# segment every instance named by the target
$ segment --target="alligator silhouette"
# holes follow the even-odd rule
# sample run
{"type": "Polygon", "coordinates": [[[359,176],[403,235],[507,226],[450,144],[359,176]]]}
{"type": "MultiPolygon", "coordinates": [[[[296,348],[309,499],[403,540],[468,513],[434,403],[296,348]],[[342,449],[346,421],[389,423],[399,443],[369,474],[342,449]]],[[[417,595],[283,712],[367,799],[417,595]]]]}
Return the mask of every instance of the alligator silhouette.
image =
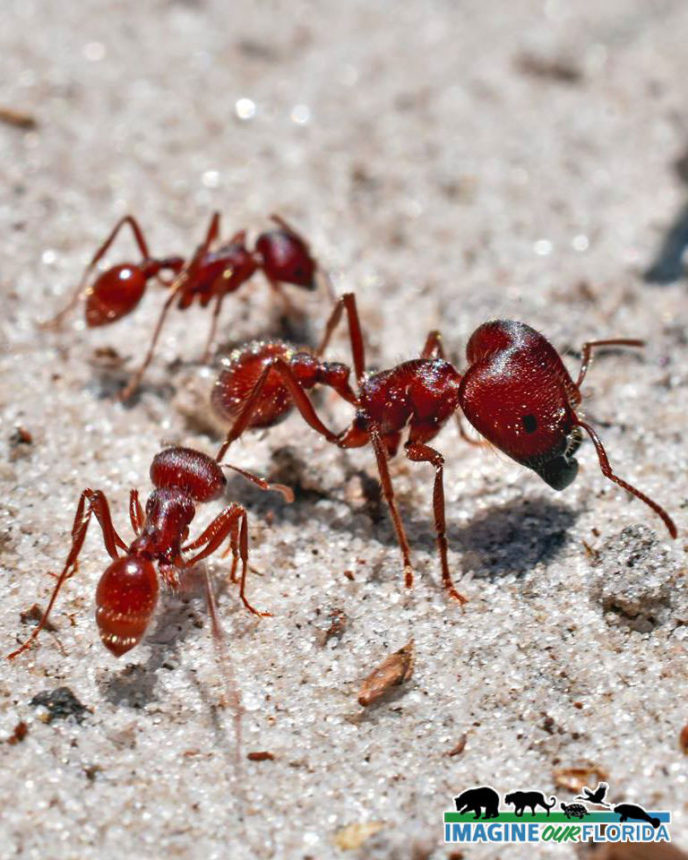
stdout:
{"type": "Polygon", "coordinates": [[[488,786],[481,786],[466,790],[454,799],[456,810],[460,813],[471,811],[475,812],[475,820],[480,818],[482,808],[485,807],[484,819],[495,818],[499,815],[499,794],[492,788],[488,786]]]}
{"type": "Polygon", "coordinates": [[[538,805],[542,806],[547,812],[548,817],[550,813],[550,809],[554,807],[556,803],[556,797],[551,796],[551,805],[547,804],[542,792],[532,791],[528,792],[520,791],[516,791],[506,795],[504,800],[505,804],[514,804],[514,811],[517,816],[522,816],[526,807],[531,807],[531,815],[535,815],[535,807],[538,805]]]}
{"type": "Polygon", "coordinates": [[[623,803],[613,807],[613,812],[619,814],[621,823],[631,819],[636,819],[645,821],[651,824],[655,829],[659,827],[661,822],[659,818],[652,817],[641,807],[635,804],[623,803]]]}

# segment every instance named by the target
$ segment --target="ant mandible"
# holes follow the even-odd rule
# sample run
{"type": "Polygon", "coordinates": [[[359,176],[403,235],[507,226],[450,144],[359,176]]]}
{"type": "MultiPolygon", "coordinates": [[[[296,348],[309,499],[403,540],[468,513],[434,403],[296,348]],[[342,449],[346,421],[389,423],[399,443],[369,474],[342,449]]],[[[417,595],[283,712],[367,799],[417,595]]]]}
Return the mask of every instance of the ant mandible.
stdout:
{"type": "MultiPolygon", "coordinates": [[[[135,218],[129,215],[123,217],[95,253],[67,306],[53,319],[43,324],[44,328],[57,327],[68,313],[84,298],[86,323],[91,328],[113,323],[134,310],[142,298],[149,281],[154,278],[170,292],[161,311],[145,360],[120,395],[121,400],[128,400],[137,388],[152,358],[167,314],[176,300],[178,309],[185,310],[196,300],[204,308],[214,299],[214,306],[203,361],[207,361],[216,332],[218,319],[225,296],[236,291],[260,269],[273,289],[289,307],[289,302],[280,285],[286,283],[310,290],[316,289],[319,269],[306,240],[282,218],[276,215],[270,216],[278,228],[258,235],[253,251],[248,248],[245,229],[237,233],[213,252],[210,247],[218,241],[220,233],[220,213],[212,215],[205,239],[188,261],[181,257],[154,258],[150,255],[143,232],[135,218]],[[101,273],[91,282],[93,272],[125,225],[130,227],[141,255],[141,262],[118,264],[101,273]],[[171,278],[162,277],[165,272],[173,273],[171,278]]],[[[321,276],[333,298],[331,285],[326,275],[321,276]]]]}
{"type": "MultiPolygon", "coordinates": [[[[249,554],[247,513],[241,505],[233,503],[226,507],[197,538],[187,543],[189,527],[196,513],[196,504],[209,502],[222,497],[227,480],[217,462],[203,453],[185,447],[171,447],[159,452],[152,461],[149,475],[155,488],[149,496],[144,514],[136,488],[130,491],[129,516],[136,537],[128,546],[114,528],[107,499],[103,491],[86,489],[81,493],[72,529],[72,545],[42,618],[27,640],[7,657],[11,660],[28,649],[46,625],[61,588],[77,571],[79,558],[91,518],[95,516],[101,528],[105,548],[112,560],[100,578],[96,592],[96,620],[102,642],[111,653],[118,657],[129,651],[141,641],[155,610],[159,593],[159,577],[167,587],[177,588],[180,574],[217,551],[227,538],[233,558],[229,580],[236,582],[239,559],[241,563],[239,594],[248,611],[261,617],[271,614],[257,611],[246,599],[245,590],[249,554]]],[[[289,489],[279,484],[272,484],[235,466],[228,466],[263,489],[280,491],[289,502],[294,496],[289,489]]],[[[218,628],[210,586],[205,582],[214,631],[218,628]]]]}
{"type": "Polygon", "coordinates": [[[552,345],[541,334],[522,322],[500,320],[484,323],[473,333],[467,345],[468,368],[462,375],[446,358],[438,331],[429,333],[420,357],[379,373],[366,373],[363,338],[354,294],[341,296],[329,319],[322,342],[314,355],[286,349],[284,345],[266,343],[236,352],[217,380],[212,399],[218,412],[235,419],[215,459],[220,463],[228,448],[248,428],[276,424],[294,403],[307,423],[330,442],[344,449],[373,445],[383,493],[388,504],[402,555],[406,587],[413,585],[410,549],[393,491],[388,462],[398,451],[404,429],[409,428],[403,451],[411,461],[431,463],[435,470],[433,504],[436,536],[444,586],[449,595],[462,603],[467,600],[453,585],[448,565],[443,477],[444,457],[429,444],[453,414],[464,439],[458,409],[484,438],[519,463],[531,469],[555,490],[564,490],[576,477],[578,466],[574,456],[586,431],[594,444],[602,474],[644,502],[661,517],[673,538],[678,532],[669,514],[657,503],[615,474],[595,429],[576,414],[582,398],[580,390],[594,349],[606,346],[641,347],[642,340],[612,339],[584,343],[580,370],[575,383],[552,345]],[[337,435],[321,422],[305,390],[317,382],[328,385],[356,407],[356,415],[350,426],[337,435]],[[345,310],[358,394],[348,386],[348,367],[328,364],[319,360],[345,310]]]}

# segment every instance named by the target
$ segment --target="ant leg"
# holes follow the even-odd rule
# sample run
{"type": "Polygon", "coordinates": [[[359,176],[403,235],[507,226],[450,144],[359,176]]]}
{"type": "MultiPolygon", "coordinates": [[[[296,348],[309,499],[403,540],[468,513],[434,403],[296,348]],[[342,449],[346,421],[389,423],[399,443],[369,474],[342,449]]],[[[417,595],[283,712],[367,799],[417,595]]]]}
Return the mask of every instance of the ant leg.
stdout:
{"type": "Polygon", "coordinates": [[[113,559],[118,558],[117,545],[124,546],[116,531],[112,522],[106,498],[102,492],[85,489],[80,496],[72,528],[72,545],[62,571],[58,577],[46,609],[38,624],[31,634],[18,649],[6,656],[12,660],[29,648],[47,623],[60,591],[65,582],[74,575],[78,568],[78,560],[92,515],[95,513],[102,530],[106,550],[113,559]]]}
{"type": "Polygon", "coordinates": [[[677,528],[672,518],[661,506],[639,490],[617,476],[612,470],[605,450],[599,437],[593,427],[579,420],[576,424],[588,433],[595,447],[603,475],[642,501],[658,514],[665,524],[672,538],[677,538],[677,528]]]}
{"type": "Polygon", "coordinates": [[[344,293],[338,300],[326,324],[325,333],[316,352],[316,356],[321,356],[329,343],[331,337],[341,318],[342,312],[346,310],[348,320],[349,334],[356,380],[359,385],[365,372],[365,360],[364,345],[355,297],[354,293],[344,293]]]}
{"type": "Polygon", "coordinates": [[[446,361],[446,356],[443,345],[441,333],[437,330],[433,330],[428,334],[420,357],[424,359],[429,359],[437,357],[446,361]]]}
{"type": "Polygon", "coordinates": [[[294,502],[294,494],[291,488],[279,483],[270,483],[264,479],[252,473],[225,462],[224,466],[236,472],[250,482],[256,485],[261,489],[265,491],[275,491],[281,493],[285,500],[289,503],[294,502]]]}
{"type": "Polygon", "coordinates": [[[132,527],[136,535],[139,535],[143,524],[145,520],[145,516],[142,508],[140,504],[138,490],[132,489],[130,493],[129,514],[132,527]]]}
{"type": "Polygon", "coordinates": [[[394,494],[391,478],[389,471],[387,454],[378,428],[370,428],[370,440],[375,453],[382,490],[388,505],[399,544],[401,549],[403,560],[405,588],[411,587],[413,583],[413,572],[410,559],[410,548],[401,517],[399,512],[394,494]]]}
{"type": "Polygon", "coordinates": [[[644,347],[645,343],[643,340],[635,339],[610,339],[606,340],[593,341],[584,343],[582,347],[582,360],[578,378],[575,384],[577,388],[581,385],[586,375],[592,355],[592,350],[600,347],[609,346],[623,346],[639,348],[644,347]]]}
{"type": "Polygon", "coordinates": [[[262,392],[270,372],[278,375],[287,387],[295,404],[302,416],[311,427],[330,442],[338,444],[339,436],[327,428],[318,417],[311,402],[289,364],[283,359],[278,356],[265,366],[261,375],[244,403],[243,409],[230,429],[215,459],[219,464],[232,443],[239,437],[250,424],[252,415],[260,405],[262,392]]]}
{"type": "MultiPolygon", "coordinates": [[[[239,546],[239,553],[242,565],[242,571],[240,581],[240,597],[247,609],[254,614],[263,617],[270,617],[271,613],[257,611],[245,597],[245,583],[248,566],[248,539],[247,516],[245,509],[241,505],[231,504],[214,519],[197,539],[182,548],[184,552],[206,545],[200,552],[183,563],[183,568],[188,568],[217,551],[221,544],[236,531],[236,524],[240,523],[239,546]]],[[[235,541],[231,540],[233,555],[236,551],[235,541]]]]}
{"type": "Polygon", "coordinates": [[[125,402],[130,399],[133,394],[137,389],[153,357],[156,345],[163,327],[164,321],[171,306],[184,284],[183,280],[178,279],[178,283],[173,286],[169,295],[164,304],[161,312],[159,316],[149,348],[142,364],[132,375],[124,389],[120,392],[119,397],[120,401],[125,402]]]}
{"type": "MultiPolygon", "coordinates": [[[[211,348],[216,336],[217,326],[218,320],[223,302],[226,296],[226,292],[218,292],[213,310],[209,331],[204,351],[200,361],[204,364],[209,363],[211,348]]],[[[224,279],[220,278],[215,281],[213,285],[213,290],[217,282],[224,279]]]]}
{"type": "Polygon", "coordinates": [[[273,213],[268,217],[283,230],[297,238],[305,247],[307,251],[310,247],[309,244],[301,233],[295,228],[284,218],[277,214],[273,213]]]}
{"type": "Polygon", "coordinates": [[[136,243],[144,260],[149,258],[149,251],[142,231],[136,219],[129,214],[120,219],[106,239],[98,249],[87,266],[79,283],[66,306],[52,319],[40,324],[41,329],[58,328],[65,316],[78,304],[87,283],[93,270],[107,252],[122,228],[126,225],[130,226],[136,243]]]}
{"type": "Polygon", "coordinates": [[[443,480],[444,457],[437,451],[424,443],[408,441],[405,447],[406,454],[409,459],[416,462],[429,462],[435,467],[435,477],[433,493],[433,502],[436,536],[441,565],[443,585],[449,596],[457,600],[462,604],[467,602],[467,598],[457,591],[453,583],[449,569],[447,553],[448,549],[446,534],[445,500],[443,480]]]}
{"type": "Polygon", "coordinates": [[[141,366],[132,376],[126,387],[120,393],[119,398],[122,402],[128,400],[137,389],[146,370],[151,361],[167,314],[177,295],[189,286],[189,282],[192,283],[202,259],[206,255],[211,244],[218,237],[220,225],[220,214],[216,211],[212,216],[204,241],[197,249],[195,253],[170,286],[170,294],[166,300],[159,317],[149,349],[141,366]]]}

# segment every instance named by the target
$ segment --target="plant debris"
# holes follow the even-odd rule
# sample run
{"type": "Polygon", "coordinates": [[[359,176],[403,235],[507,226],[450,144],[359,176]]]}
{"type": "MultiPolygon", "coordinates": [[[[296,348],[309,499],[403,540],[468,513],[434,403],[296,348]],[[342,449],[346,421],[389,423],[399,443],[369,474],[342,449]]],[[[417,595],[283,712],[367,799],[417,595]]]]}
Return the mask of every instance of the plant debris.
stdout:
{"type": "Polygon", "coordinates": [[[372,704],[382,697],[392,688],[406,682],[412,677],[414,664],[414,642],[412,638],[407,644],[384,660],[379,666],[370,673],[361,685],[358,696],[359,704],[366,707],[372,704]]]}

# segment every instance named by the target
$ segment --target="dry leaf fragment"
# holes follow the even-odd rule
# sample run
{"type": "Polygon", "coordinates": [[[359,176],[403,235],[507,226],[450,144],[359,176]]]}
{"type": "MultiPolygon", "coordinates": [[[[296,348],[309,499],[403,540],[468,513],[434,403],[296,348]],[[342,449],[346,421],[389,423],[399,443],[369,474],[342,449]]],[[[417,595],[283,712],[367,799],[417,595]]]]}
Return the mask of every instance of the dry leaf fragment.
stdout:
{"type": "Polygon", "coordinates": [[[384,660],[364,681],[359,689],[358,700],[359,704],[366,707],[378,700],[391,688],[402,684],[409,680],[413,674],[414,660],[414,641],[412,638],[407,644],[384,660]]]}
{"type": "Polygon", "coordinates": [[[688,723],[682,729],[679,736],[679,745],[680,749],[684,754],[688,755],[688,723]]]}
{"type": "Polygon", "coordinates": [[[358,849],[367,839],[385,827],[384,822],[363,822],[349,825],[341,829],[334,835],[333,840],[336,847],[343,851],[358,849]]]}
{"type": "Polygon", "coordinates": [[[590,786],[598,782],[608,780],[608,775],[606,771],[598,765],[591,764],[586,766],[554,769],[553,773],[555,784],[558,788],[563,788],[575,793],[580,793],[585,786],[590,786]]]}

